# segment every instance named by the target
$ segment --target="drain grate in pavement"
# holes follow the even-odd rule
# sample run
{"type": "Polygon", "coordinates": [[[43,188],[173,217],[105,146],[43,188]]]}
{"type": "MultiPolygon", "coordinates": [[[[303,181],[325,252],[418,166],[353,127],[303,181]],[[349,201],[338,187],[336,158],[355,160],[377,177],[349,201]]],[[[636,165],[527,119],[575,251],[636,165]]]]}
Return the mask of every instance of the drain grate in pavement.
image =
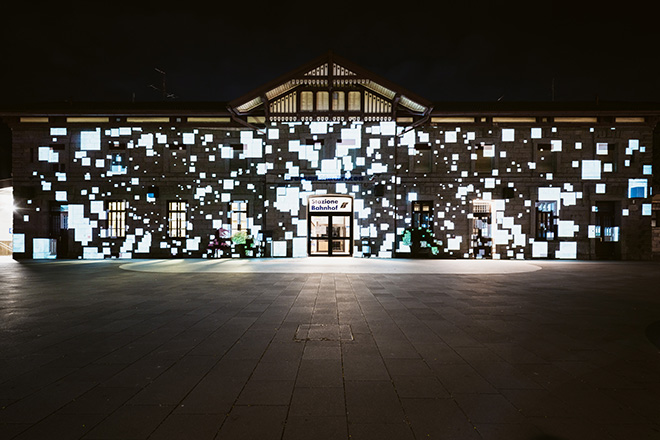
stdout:
{"type": "Polygon", "coordinates": [[[350,341],[354,340],[350,324],[300,324],[297,329],[293,340],[302,341],[350,341]]]}

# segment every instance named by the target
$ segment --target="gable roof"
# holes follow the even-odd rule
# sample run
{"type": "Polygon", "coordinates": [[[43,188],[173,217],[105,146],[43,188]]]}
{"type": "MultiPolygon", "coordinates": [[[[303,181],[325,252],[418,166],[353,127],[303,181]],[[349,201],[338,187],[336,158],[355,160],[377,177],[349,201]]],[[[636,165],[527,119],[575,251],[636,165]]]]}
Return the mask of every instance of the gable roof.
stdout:
{"type": "MultiPolygon", "coordinates": [[[[393,115],[402,112],[419,117],[428,115],[431,109],[431,103],[409,91],[331,52],[329,52],[228,103],[228,109],[236,116],[261,115],[267,118],[271,111],[270,104],[289,96],[295,96],[296,91],[300,89],[309,89],[330,91],[347,89],[364,91],[377,105],[378,109],[361,109],[363,113],[367,112],[384,114],[389,109],[393,115]]],[[[293,104],[288,108],[292,114],[300,111],[300,105],[293,104]]]]}

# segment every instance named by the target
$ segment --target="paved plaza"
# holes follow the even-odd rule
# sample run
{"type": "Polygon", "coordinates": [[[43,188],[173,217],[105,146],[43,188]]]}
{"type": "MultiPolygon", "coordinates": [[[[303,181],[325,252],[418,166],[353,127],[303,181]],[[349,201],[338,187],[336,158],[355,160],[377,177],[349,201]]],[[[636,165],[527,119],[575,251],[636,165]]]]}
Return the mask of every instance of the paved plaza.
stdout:
{"type": "Polygon", "coordinates": [[[56,261],[19,262],[0,258],[0,439],[195,439],[296,439],[603,440],[660,439],[660,263],[649,262],[396,260],[358,259],[56,261]]]}

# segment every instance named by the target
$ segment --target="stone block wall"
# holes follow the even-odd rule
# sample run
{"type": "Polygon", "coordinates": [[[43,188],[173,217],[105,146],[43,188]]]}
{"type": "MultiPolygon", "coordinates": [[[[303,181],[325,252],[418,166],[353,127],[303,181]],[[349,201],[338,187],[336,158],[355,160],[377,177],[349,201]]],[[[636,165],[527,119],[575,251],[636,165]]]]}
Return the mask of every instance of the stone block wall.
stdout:
{"type": "Polygon", "coordinates": [[[609,201],[615,208],[613,219],[620,232],[614,247],[618,259],[650,259],[652,255],[650,192],[652,173],[652,128],[644,124],[522,123],[427,124],[411,129],[391,123],[278,123],[259,131],[226,125],[204,126],[178,122],[172,117],[170,123],[127,123],[123,116],[100,123],[71,123],[53,118],[47,123],[12,123],[14,184],[20,211],[15,215],[14,229],[24,242],[24,250],[14,254],[17,259],[34,257],[34,239],[57,240],[61,257],[76,258],[209,257],[208,245],[219,228],[232,230],[232,202],[247,202],[247,227],[265,256],[298,256],[306,253],[306,198],[319,192],[349,194],[355,197],[354,256],[360,256],[369,246],[369,254],[388,258],[409,251],[401,239],[404,230],[413,225],[411,207],[414,200],[433,203],[433,231],[440,245],[440,255],[449,258],[473,258],[474,202],[489,204],[493,258],[545,258],[592,259],[598,257],[596,206],[609,201]],[[554,203],[557,233],[552,240],[536,240],[537,203],[541,202],[554,203]],[[186,237],[170,237],[167,203],[180,200],[186,203],[186,237]],[[109,231],[108,201],[127,202],[124,237],[112,237],[109,231]],[[66,209],[67,230],[58,234],[52,225],[58,209],[66,209]],[[631,198],[629,193],[635,185],[642,186],[634,191],[647,197],[631,198]],[[541,157],[552,161],[551,168],[541,166],[541,157]]]}

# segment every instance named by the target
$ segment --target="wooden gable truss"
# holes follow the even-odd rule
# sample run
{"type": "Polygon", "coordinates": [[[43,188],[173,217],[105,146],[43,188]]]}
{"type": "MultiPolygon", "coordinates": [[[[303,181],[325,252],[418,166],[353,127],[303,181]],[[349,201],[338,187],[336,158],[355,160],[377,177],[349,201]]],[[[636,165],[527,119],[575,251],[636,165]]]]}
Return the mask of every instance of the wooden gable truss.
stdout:
{"type": "Polygon", "coordinates": [[[366,122],[395,121],[401,125],[412,125],[427,120],[432,108],[429,102],[374,74],[332,53],[329,53],[229,103],[227,107],[236,121],[258,128],[273,122],[319,121],[336,122],[366,122]]]}

